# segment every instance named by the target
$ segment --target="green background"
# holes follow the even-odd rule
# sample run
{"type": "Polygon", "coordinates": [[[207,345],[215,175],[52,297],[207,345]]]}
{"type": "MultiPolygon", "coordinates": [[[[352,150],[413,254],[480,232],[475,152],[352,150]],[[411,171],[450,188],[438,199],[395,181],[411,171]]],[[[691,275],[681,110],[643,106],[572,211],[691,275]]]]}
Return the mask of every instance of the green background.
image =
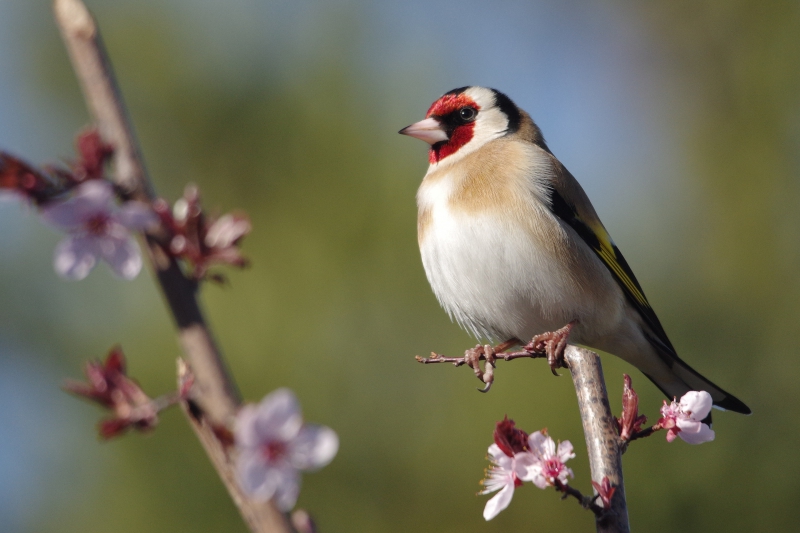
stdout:
{"type": "MultiPolygon", "coordinates": [[[[98,17],[158,192],[173,201],[188,181],[199,184],[208,208],[246,210],[255,228],[243,245],[252,268],[227,272],[230,285],[203,287],[205,308],[244,396],[254,401],[281,385],[297,391],[307,419],[336,429],[342,445],[332,465],[306,477],[298,506],[310,510],[324,533],[360,531],[590,531],[592,515],[530,485],[518,490],[510,507],[488,524],[480,517],[486,497],[476,497],[494,422],[507,414],[530,432],[546,426],[553,437],[575,443],[574,486],[590,491],[585,447],[570,379],[552,377],[542,360],[500,364],[492,393],[481,396],[469,369],[415,364],[413,356],[434,350],[455,356],[474,343],[441,311],[425,280],[416,245],[414,193],[427,165],[424,145],[395,132],[422,117],[430,102],[451,88],[469,84],[495,85],[535,117],[554,152],[580,180],[635,272],[682,357],[751,406],[754,415],[716,414],[717,441],[696,448],[658,436],[634,444],[623,459],[631,523],[639,531],[778,531],[795,529],[800,517],[797,330],[800,308],[800,4],[794,1],[445,2],[171,1],[118,2],[95,0],[88,4],[98,17]]],[[[129,284],[115,279],[103,265],[81,283],[62,282],[52,273],[52,249],[59,237],[27,209],[7,202],[0,204],[0,521],[5,532],[142,532],[246,531],[180,412],[166,412],[156,432],[100,443],[93,432],[100,411],[58,391],[63,377],[80,377],[83,360],[102,357],[113,343],[122,343],[132,375],[154,396],[173,388],[177,346],[169,316],[148,272],[129,284]]],[[[0,5],[0,147],[38,163],[72,157],[72,135],[89,120],[46,1],[1,0],[0,5]]],[[[603,360],[613,407],[619,406],[623,372],[631,373],[645,413],[655,421],[662,396],[640,373],[608,355],[603,360]]]]}

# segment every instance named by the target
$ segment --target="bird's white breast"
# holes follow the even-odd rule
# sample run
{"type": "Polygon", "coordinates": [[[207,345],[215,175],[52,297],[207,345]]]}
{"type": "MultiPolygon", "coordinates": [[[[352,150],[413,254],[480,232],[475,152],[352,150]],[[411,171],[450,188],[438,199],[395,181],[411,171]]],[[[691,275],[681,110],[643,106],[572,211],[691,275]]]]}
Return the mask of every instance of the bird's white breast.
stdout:
{"type": "Polygon", "coordinates": [[[579,255],[584,252],[532,191],[531,179],[498,180],[498,187],[511,187],[502,192],[515,201],[501,205],[491,205],[497,199],[487,195],[485,204],[468,207],[453,201],[464,178],[461,167],[456,165],[439,172],[435,179],[423,181],[417,196],[420,213],[426,212],[425,228],[420,227],[420,248],[426,275],[439,301],[452,318],[476,336],[502,341],[512,337],[528,341],[533,335],[560,328],[573,319],[587,320],[595,314],[599,302],[587,294],[586,282],[571,265],[580,263],[579,255]]]}

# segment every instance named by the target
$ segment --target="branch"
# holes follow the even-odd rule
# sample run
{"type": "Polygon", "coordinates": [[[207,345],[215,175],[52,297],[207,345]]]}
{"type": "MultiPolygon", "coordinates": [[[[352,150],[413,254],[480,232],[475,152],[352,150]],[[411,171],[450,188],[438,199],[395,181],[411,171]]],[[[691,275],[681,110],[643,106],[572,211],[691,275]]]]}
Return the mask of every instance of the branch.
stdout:
{"type": "MultiPolygon", "coordinates": [[[[241,401],[234,382],[205,320],[197,299],[198,283],[186,278],[174,258],[167,257],[157,243],[158,234],[147,234],[146,241],[152,267],[176,324],[180,343],[195,379],[192,395],[193,411],[186,410],[187,416],[245,521],[253,532],[292,532],[287,518],[270,503],[259,503],[245,496],[236,484],[233,450],[225,447],[207,428],[226,425],[232,420],[241,401]]],[[[55,16],[88,106],[104,141],[114,146],[115,180],[129,198],[150,203],[156,198],[134,132],[95,21],[81,0],[54,0],[55,16]]]]}
{"type": "Polygon", "coordinates": [[[598,499],[598,496],[585,496],[577,489],[567,484],[563,484],[556,480],[555,489],[562,493],[562,500],[570,496],[574,497],[583,508],[592,511],[598,519],[605,513],[605,509],[594,502],[598,499]]]}
{"type": "MultiPolygon", "coordinates": [[[[467,357],[446,357],[433,351],[428,359],[420,356],[415,356],[416,361],[423,364],[450,363],[457,367],[461,366],[468,363],[467,357]]],[[[492,362],[499,360],[509,361],[522,358],[543,358],[547,355],[523,350],[516,352],[502,352],[496,353],[494,358],[492,358],[492,362]]],[[[477,360],[486,360],[485,354],[480,354],[477,360]]]]}
{"type": "Polygon", "coordinates": [[[629,533],[628,517],[623,480],[620,444],[616,427],[616,420],[611,413],[599,356],[589,350],[569,345],[565,351],[565,359],[573,378],[587,445],[593,482],[602,483],[605,476],[616,489],[611,502],[611,508],[596,519],[597,533],[629,533]]]}

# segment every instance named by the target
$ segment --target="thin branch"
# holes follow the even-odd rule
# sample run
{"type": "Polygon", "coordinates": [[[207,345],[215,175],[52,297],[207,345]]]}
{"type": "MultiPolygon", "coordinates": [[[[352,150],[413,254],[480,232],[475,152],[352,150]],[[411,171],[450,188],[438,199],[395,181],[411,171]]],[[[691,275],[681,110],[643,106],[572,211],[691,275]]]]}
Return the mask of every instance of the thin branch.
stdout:
{"type": "MultiPolygon", "coordinates": [[[[205,320],[197,299],[198,283],[185,277],[176,261],[165,254],[157,243],[157,235],[147,235],[146,239],[152,266],[177,327],[179,340],[195,378],[192,401],[197,409],[187,415],[241,514],[253,532],[292,532],[286,516],[270,504],[251,501],[241,493],[236,482],[232,451],[223,446],[213,435],[206,434],[203,428],[226,424],[231,421],[241,401],[234,382],[205,320]]],[[[149,202],[155,199],[155,193],[147,173],[141,153],[109,60],[94,19],[80,0],[54,0],[55,16],[88,105],[103,139],[115,148],[115,180],[130,198],[149,202]]]]}
{"type": "MultiPolygon", "coordinates": [[[[415,359],[422,364],[451,363],[456,367],[461,366],[467,363],[467,357],[446,357],[433,351],[428,359],[420,356],[415,356],[415,359]]],[[[516,352],[502,352],[496,353],[492,361],[500,360],[509,361],[522,358],[546,358],[547,354],[527,351],[520,351],[516,352]]],[[[486,360],[486,356],[482,354],[477,358],[480,360],[486,360]]]]}
{"type": "Polygon", "coordinates": [[[585,435],[593,481],[601,484],[605,476],[616,489],[611,502],[611,508],[596,518],[597,533],[629,533],[629,525],[622,470],[620,443],[617,432],[616,420],[611,413],[599,356],[589,350],[569,345],[565,352],[565,359],[572,375],[585,435]]]}
{"type": "Polygon", "coordinates": [[[555,487],[557,491],[562,492],[562,499],[565,499],[569,496],[574,497],[583,508],[591,510],[598,519],[605,513],[605,509],[595,503],[598,497],[597,495],[593,496],[584,496],[581,491],[568,484],[562,484],[557,481],[555,487]]]}
{"type": "Polygon", "coordinates": [[[622,441],[621,446],[621,453],[624,454],[627,450],[630,442],[643,438],[650,436],[657,431],[663,429],[660,424],[657,423],[650,427],[644,429],[633,434],[628,440],[622,441]]]}

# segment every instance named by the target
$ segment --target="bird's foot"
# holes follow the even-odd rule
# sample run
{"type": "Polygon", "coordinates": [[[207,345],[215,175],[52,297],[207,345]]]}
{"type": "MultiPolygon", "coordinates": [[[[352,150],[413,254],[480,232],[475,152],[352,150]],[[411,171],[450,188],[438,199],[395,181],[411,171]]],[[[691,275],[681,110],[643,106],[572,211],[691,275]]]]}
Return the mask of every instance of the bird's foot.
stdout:
{"type": "Polygon", "coordinates": [[[577,322],[577,320],[573,320],[558,330],[537,335],[523,349],[533,352],[547,355],[548,363],[554,375],[559,376],[557,369],[566,366],[564,359],[564,353],[571,330],[577,322]]]}
{"type": "Polygon", "coordinates": [[[495,348],[488,344],[484,345],[477,344],[474,348],[466,350],[464,356],[464,363],[472,368],[477,378],[485,384],[484,389],[477,389],[482,392],[488,392],[492,386],[493,380],[493,373],[495,365],[496,355],[495,348]],[[482,370],[480,366],[480,358],[484,358],[486,362],[482,370]]]}

